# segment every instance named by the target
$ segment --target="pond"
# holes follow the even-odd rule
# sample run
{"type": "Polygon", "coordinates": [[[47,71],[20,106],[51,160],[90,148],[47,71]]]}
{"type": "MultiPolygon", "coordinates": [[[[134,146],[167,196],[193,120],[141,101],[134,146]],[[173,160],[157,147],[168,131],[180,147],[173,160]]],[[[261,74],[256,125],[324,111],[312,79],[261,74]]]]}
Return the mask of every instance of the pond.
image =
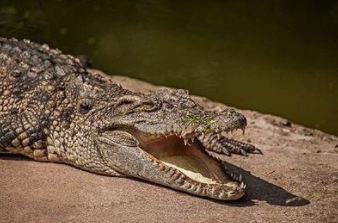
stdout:
{"type": "Polygon", "coordinates": [[[100,69],[110,74],[118,74],[140,79],[159,85],[189,89],[190,93],[204,96],[231,106],[282,116],[291,121],[338,135],[338,2],[333,0],[327,1],[284,0],[268,1],[225,1],[221,0],[203,1],[143,0],[100,1],[88,0],[71,1],[53,0],[48,1],[38,0],[23,1],[15,0],[0,0],[0,36],[7,37],[26,38],[58,48],[69,54],[87,56],[95,68],[100,69]]]}

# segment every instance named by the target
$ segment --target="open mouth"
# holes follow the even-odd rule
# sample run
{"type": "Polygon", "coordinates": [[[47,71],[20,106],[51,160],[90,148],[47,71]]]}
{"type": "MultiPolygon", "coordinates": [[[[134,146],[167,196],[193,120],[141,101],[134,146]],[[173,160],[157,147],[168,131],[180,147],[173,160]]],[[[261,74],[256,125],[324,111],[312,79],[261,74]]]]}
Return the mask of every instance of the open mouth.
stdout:
{"type": "Polygon", "coordinates": [[[174,169],[177,179],[182,178],[183,176],[185,182],[189,182],[187,188],[195,187],[200,188],[198,192],[194,191],[186,191],[191,193],[214,198],[222,200],[226,198],[228,200],[236,200],[243,196],[246,187],[242,181],[241,183],[241,177],[230,176],[230,174],[225,173],[221,163],[207,154],[204,150],[200,142],[196,139],[188,143],[181,137],[174,135],[156,137],[145,134],[138,134],[139,146],[140,148],[150,155],[151,159],[157,163],[163,170],[174,169]]]}
{"type": "Polygon", "coordinates": [[[223,111],[221,115],[215,116],[214,114],[208,115],[195,114],[186,115],[189,117],[183,122],[184,129],[174,125],[160,125],[149,123],[145,129],[143,119],[132,126],[122,125],[107,126],[105,135],[99,139],[105,144],[109,144],[107,148],[113,147],[116,150],[106,155],[112,166],[120,173],[156,183],[195,195],[221,200],[237,200],[244,195],[246,186],[242,181],[241,176],[237,177],[234,174],[226,172],[221,161],[227,161],[227,156],[234,154],[247,155],[247,153],[262,153],[255,146],[225,137],[223,133],[239,129],[244,130],[247,122],[244,116],[236,112],[232,109],[223,111]],[[117,159],[125,160],[122,164],[113,162],[114,158],[118,156],[122,157],[117,159]]]}

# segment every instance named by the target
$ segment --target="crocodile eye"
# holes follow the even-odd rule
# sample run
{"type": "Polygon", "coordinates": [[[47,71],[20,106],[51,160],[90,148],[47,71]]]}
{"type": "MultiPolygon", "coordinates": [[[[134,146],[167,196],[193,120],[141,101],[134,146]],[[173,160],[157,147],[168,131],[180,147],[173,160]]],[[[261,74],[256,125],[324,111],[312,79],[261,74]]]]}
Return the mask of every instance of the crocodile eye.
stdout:
{"type": "Polygon", "coordinates": [[[150,111],[154,111],[160,108],[161,108],[162,104],[162,101],[158,98],[153,98],[149,100],[147,100],[142,102],[141,110],[152,112],[150,111]]]}
{"type": "Polygon", "coordinates": [[[87,113],[92,107],[92,101],[89,99],[84,99],[82,100],[81,100],[79,105],[79,109],[81,113],[87,113]]]}
{"type": "Polygon", "coordinates": [[[152,102],[148,101],[147,102],[143,102],[142,105],[142,110],[149,111],[150,111],[156,108],[156,104],[152,102]]]}

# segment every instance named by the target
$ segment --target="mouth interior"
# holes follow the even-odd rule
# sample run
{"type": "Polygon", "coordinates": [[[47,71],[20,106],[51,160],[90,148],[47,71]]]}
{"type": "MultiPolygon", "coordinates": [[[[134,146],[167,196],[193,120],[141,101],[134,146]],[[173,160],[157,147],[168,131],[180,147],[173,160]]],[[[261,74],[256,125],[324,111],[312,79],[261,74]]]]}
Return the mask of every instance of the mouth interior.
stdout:
{"type": "Polygon", "coordinates": [[[212,184],[223,184],[231,181],[227,175],[223,171],[220,163],[206,154],[202,149],[200,143],[197,142],[184,145],[184,140],[176,136],[170,136],[166,137],[163,137],[146,142],[139,145],[145,151],[156,158],[166,165],[177,169],[190,178],[201,183],[212,184]]]}

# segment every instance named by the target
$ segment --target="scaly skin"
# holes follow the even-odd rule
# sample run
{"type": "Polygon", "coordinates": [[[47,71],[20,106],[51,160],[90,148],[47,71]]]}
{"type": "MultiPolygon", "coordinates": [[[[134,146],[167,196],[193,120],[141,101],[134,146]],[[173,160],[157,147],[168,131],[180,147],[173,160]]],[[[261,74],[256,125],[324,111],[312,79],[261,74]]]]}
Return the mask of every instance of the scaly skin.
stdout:
{"type": "Polygon", "coordinates": [[[173,166],[162,160],[172,155],[162,155],[170,152],[173,146],[179,153],[184,152],[184,157],[191,156],[208,166],[216,166],[207,171],[212,172],[218,168],[219,161],[224,160],[233,153],[245,155],[249,153],[261,153],[253,146],[227,138],[220,133],[238,129],[245,129],[246,121],[244,116],[231,108],[220,113],[206,111],[189,97],[187,91],[162,88],[148,95],[128,91],[111,81],[108,77],[97,74],[89,73],[77,58],[62,54],[59,50],[51,49],[46,45],[40,45],[26,40],[22,41],[0,38],[0,151],[23,155],[38,161],[45,161],[65,163],[92,172],[111,176],[134,177],[142,179],[196,195],[222,200],[234,200],[244,196],[245,185],[220,174],[217,183],[204,182],[187,175],[184,171],[173,166]]]}

